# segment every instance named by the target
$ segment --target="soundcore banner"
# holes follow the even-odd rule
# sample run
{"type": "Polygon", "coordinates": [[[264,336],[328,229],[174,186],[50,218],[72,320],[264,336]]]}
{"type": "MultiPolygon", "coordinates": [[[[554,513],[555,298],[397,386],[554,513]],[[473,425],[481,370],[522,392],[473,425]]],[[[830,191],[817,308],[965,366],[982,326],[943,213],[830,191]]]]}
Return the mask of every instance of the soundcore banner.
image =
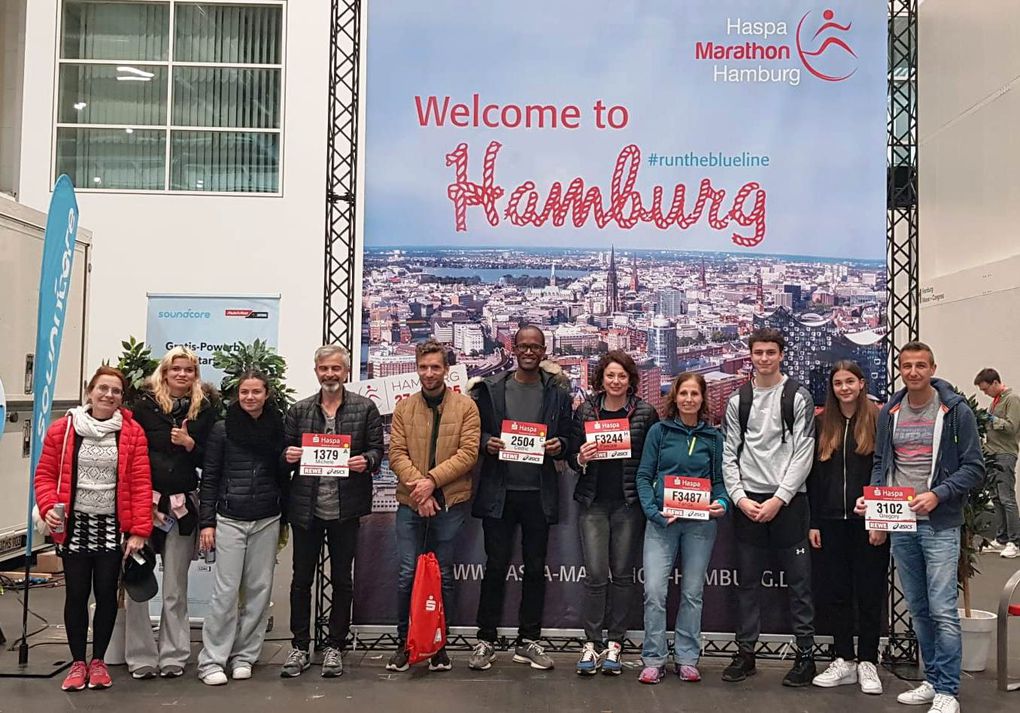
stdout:
{"type": "MultiPolygon", "coordinates": [[[[430,337],[444,343],[471,377],[492,375],[513,366],[511,339],[521,322],[541,326],[550,358],[563,369],[577,402],[592,389],[593,364],[606,349],[624,349],[636,359],[641,377],[640,396],[660,409],[672,377],[686,369],[705,375],[711,419],[720,420],[728,397],[751,377],[746,337],[757,326],[779,327],[788,337],[784,369],[823,401],[829,363],[845,357],[861,363],[873,395],[882,398],[886,388],[885,314],[887,17],[885,3],[797,0],[647,0],[625,3],[579,0],[480,3],[463,0],[392,0],[368,3],[361,353],[363,379],[414,373],[414,344],[430,337]]],[[[395,622],[394,501],[381,497],[366,526],[356,569],[355,622],[375,625],[395,622]]],[[[584,577],[572,496],[575,475],[561,474],[561,518],[550,539],[546,627],[577,629],[584,577]]],[[[735,559],[729,521],[723,520],[705,592],[705,631],[733,631],[735,559]]],[[[453,625],[473,625],[484,556],[480,527],[474,520],[464,529],[457,571],[460,602],[449,618],[453,625]]],[[[766,631],[787,631],[782,572],[767,574],[766,631]]],[[[521,571],[511,568],[504,622],[515,624],[521,571]]],[[[382,493],[394,476],[385,466],[376,479],[382,493]]]]}

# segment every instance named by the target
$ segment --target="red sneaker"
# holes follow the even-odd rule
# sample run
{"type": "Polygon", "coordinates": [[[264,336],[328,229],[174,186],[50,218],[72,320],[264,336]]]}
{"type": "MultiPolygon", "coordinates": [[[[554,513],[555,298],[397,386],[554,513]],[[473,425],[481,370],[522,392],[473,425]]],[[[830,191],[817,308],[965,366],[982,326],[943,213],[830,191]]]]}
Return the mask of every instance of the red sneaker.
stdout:
{"type": "Polygon", "coordinates": [[[104,689],[112,686],[112,680],[110,676],[106,665],[104,661],[97,659],[93,659],[89,665],[88,674],[88,687],[91,689],[104,689]]]}
{"type": "Polygon", "coordinates": [[[63,691],[79,691],[85,689],[88,681],[88,669],[84,661],[75,661],[63,682],[61,687],[63,691]]]}

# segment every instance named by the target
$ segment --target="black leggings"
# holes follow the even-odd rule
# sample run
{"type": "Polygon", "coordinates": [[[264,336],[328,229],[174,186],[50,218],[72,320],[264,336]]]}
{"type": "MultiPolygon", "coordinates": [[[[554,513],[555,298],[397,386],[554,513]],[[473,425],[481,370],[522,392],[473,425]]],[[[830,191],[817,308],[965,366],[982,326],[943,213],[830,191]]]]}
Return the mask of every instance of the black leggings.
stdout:
{"type": "Polygon", "coordinates": [[[117,551],[98,554],[77,554],[64,556],[65,593],[64,619],[69,647],[74,661],[85,661],[88,630],[88,607],[90,594],[94,592],[96,606],[93,622],[93,658],[103,660],[111,638],[116,620],[118,587],[123,554],[117,551]]]}

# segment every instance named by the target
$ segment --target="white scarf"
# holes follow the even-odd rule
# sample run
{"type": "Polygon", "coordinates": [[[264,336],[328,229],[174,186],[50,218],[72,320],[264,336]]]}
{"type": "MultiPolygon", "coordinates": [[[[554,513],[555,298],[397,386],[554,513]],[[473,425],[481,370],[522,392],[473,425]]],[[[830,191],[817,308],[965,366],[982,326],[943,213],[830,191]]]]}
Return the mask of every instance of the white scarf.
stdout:
{"type": "Polygon", "coordinates": [[[68,413],[72,420],[76,433],[83,438],[101,439],[107,434],[116,432],[121,430],[123,423],[122,412],[118,409],[111,418],[102,421],[93,417],[91,413],[91,405],[85,405],[71,409],[68,413]]]}

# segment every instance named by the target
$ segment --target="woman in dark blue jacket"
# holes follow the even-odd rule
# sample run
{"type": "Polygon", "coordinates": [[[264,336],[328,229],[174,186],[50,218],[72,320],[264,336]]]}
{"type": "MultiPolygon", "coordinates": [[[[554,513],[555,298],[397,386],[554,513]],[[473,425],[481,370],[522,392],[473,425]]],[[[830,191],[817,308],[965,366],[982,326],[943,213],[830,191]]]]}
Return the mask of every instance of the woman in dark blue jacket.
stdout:
{"type": "Polygon", "coordinates": [[[256,372],[246,372],[239,377],[237,401],[228,408],[225,420],[215,425],[208,443],[201,486],[200,518],[201,522],[201,548],[206,552],[217,551],[215,578],[208,612],[203,627],[203,648],[199,656],[198,675],[205,684],[216,685],[226,684],[228,669],[234,679],[249,679],[262,647],[272,586],[283,499],[283,473],[278,462],[284,447],[283,417],[271,401],[267,377],[256,372]],[[243,589],[245,601],[239,612],[238,597],[243,589]]]}
{"type": "Polygon", "coordinates": [[[644,640],[642,653],[643,669],[639,677],[641,683],[656,684],[664,677],[668,652],[666,638],[666,603],[669,577],[680,551],[682,579],[680,604],[675,624],[674,653],[677,675],[684,681],[697,682],[701,677],[697,668],[701,647],[702,598],[705,578],[716,536],[716,519],[727,512],[729,503],[722,477],[723,434],[707,423],[706,383],[701,375],[685,371],[674,380],[668,399],[667,418],[652,427],[646,439],[636,481],[641,506],[649,522],[645,532],[643,562],[645,576],[644,591],[644,640]],[[676,476],[708,481],[709,495],[699,497],[696,489],[676,489],[676,476]],[[690,505],[706,514],[706,518],[686,517],[664,512],[666,504],[674,507],[690,505]],[[671,487],[670,504],[665,497],[667,478],[671,487]]]}

